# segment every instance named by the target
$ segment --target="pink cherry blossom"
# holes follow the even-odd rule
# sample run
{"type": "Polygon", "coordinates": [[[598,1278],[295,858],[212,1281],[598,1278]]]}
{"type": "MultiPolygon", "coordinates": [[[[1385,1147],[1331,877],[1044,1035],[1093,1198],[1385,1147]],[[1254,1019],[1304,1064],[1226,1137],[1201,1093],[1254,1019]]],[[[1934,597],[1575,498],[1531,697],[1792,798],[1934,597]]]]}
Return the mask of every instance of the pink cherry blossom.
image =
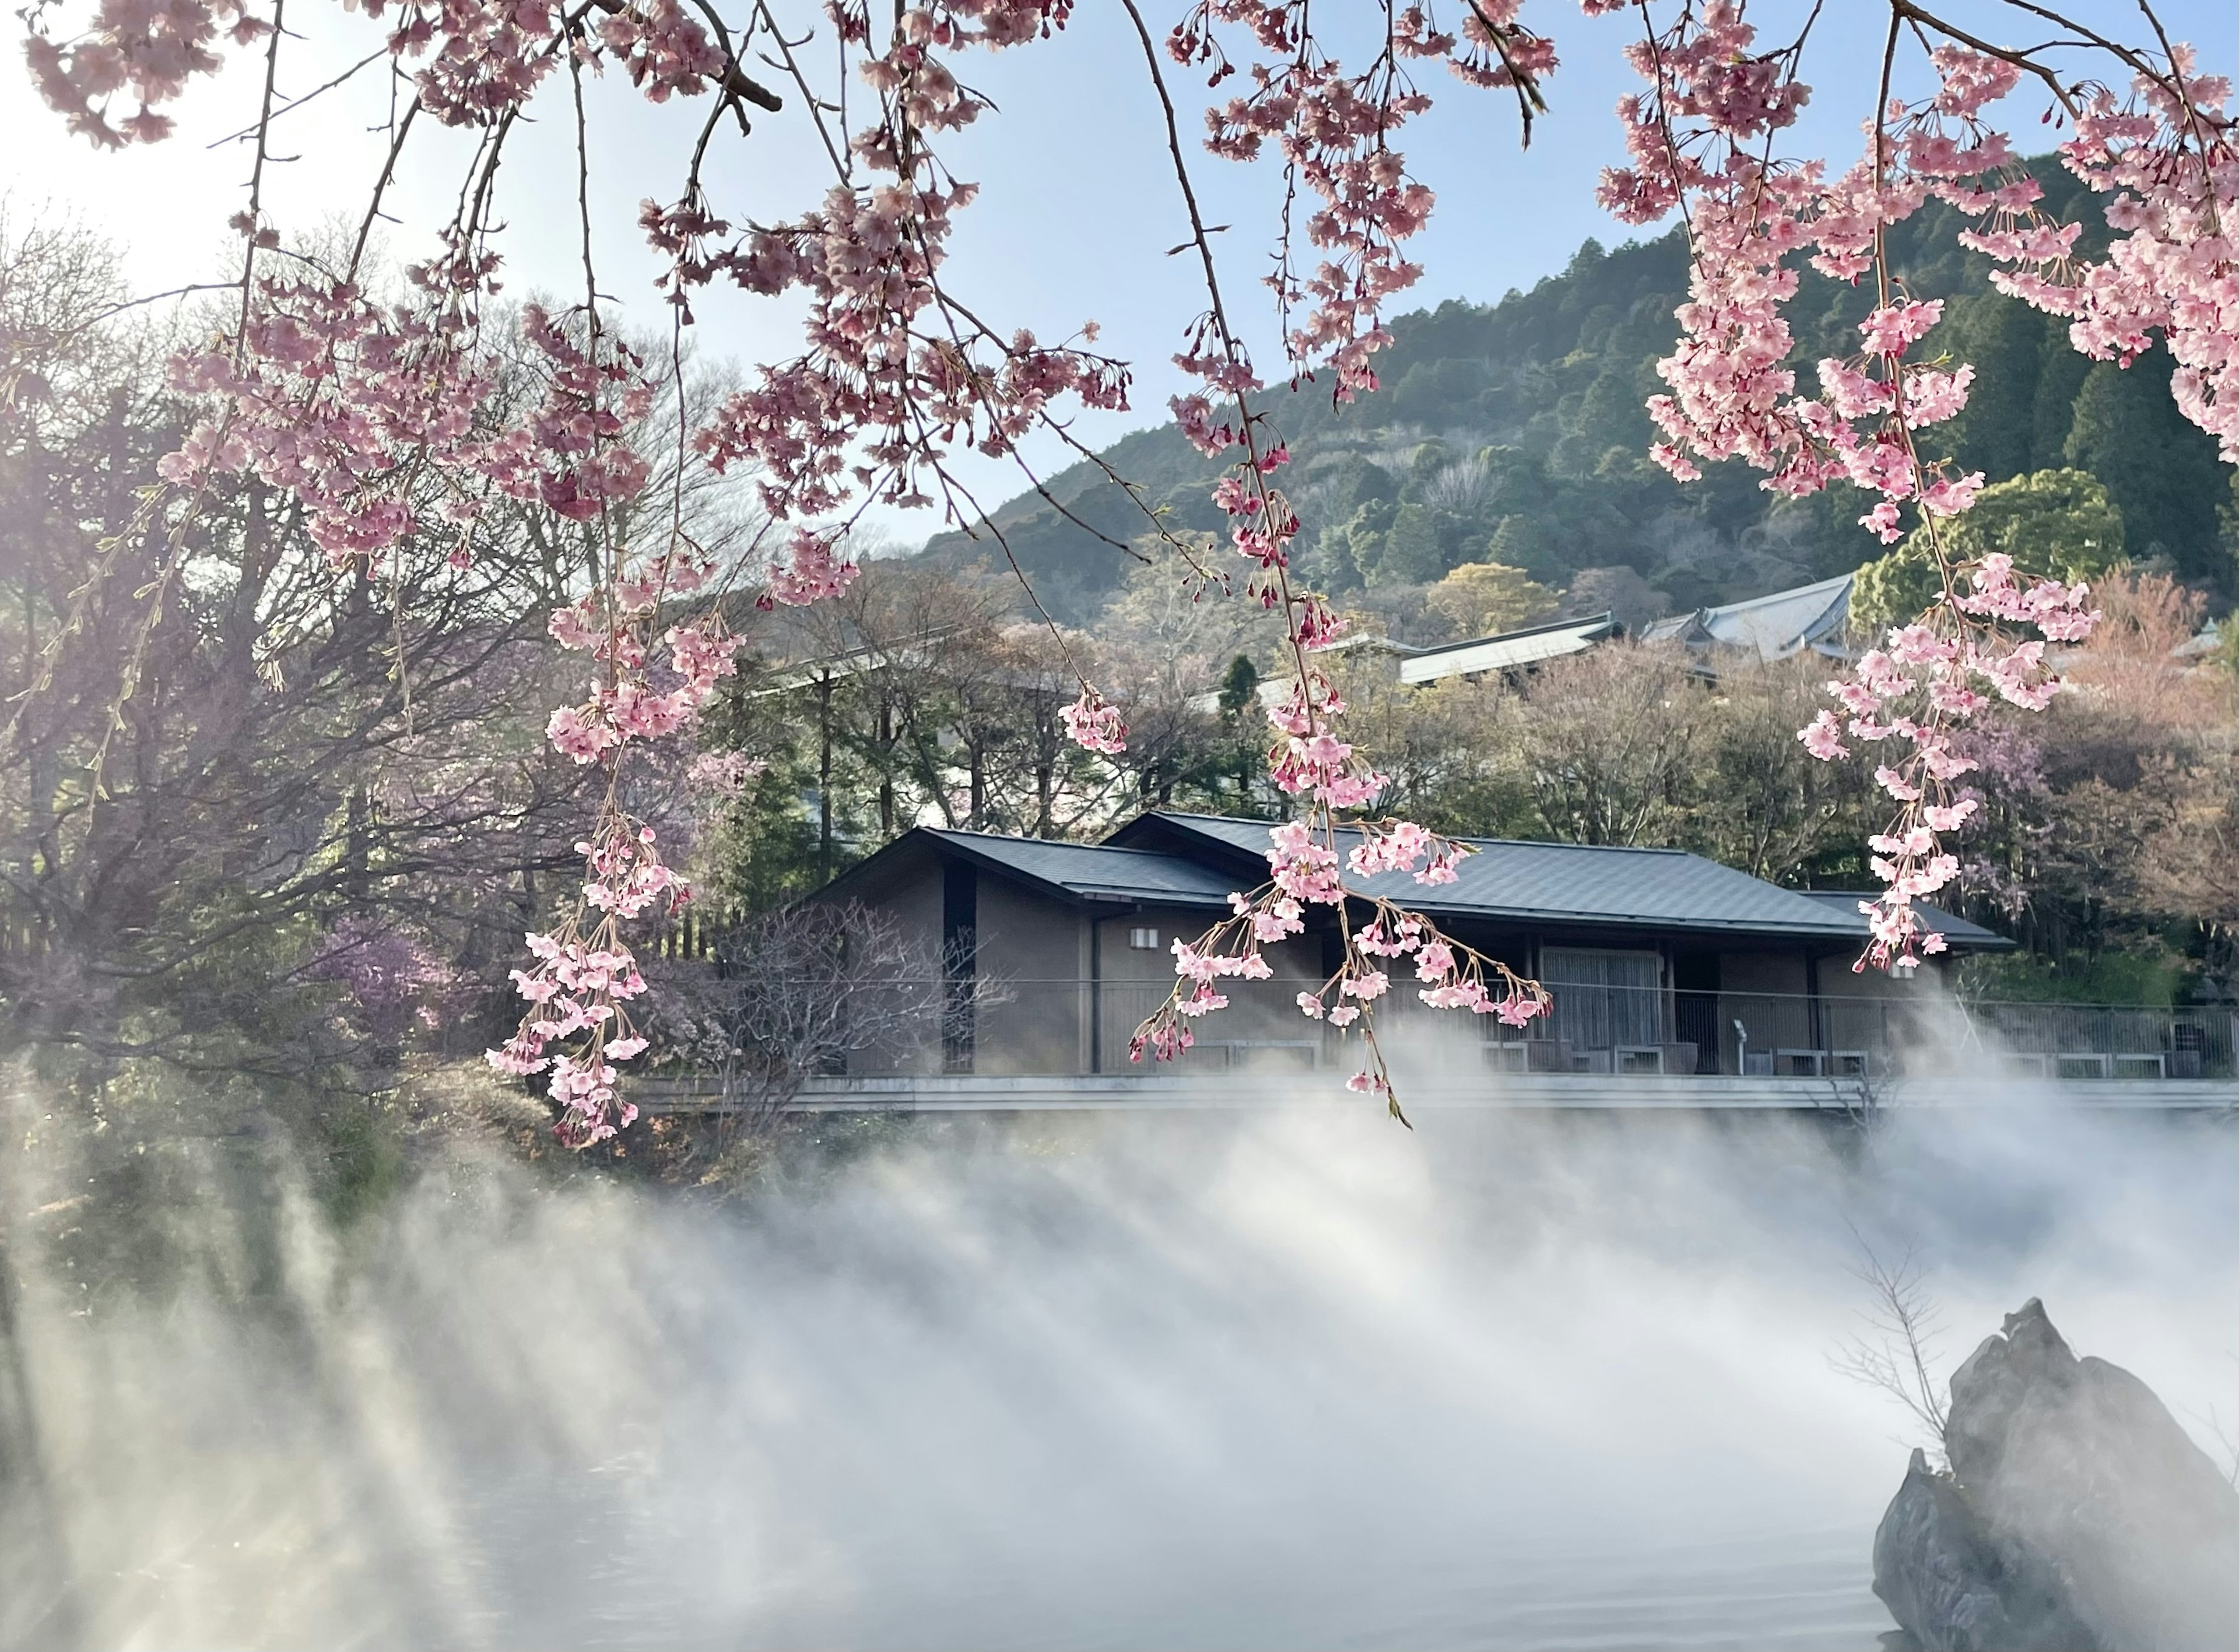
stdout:
{"type": "Polygon", "coordinates": [[[1126,728],[1120,709],[1105,701],[1092,689],[1084,687],[1081,695],[1060,713],[1070,738],[1078,745],[1092,752],[1115,754],[1126,751],[1126,728]]]}
{"type": "MultiPolygon", "coordinates": [[[[469,138],[458,215],[395,295],[282,239],[255,189],[233,221],[242,254],[238,310],[170,364],[194,417],[157,473],[189,518],[219,478],[246,475],[289,496],[336,574],[374,578],[409,534],[439,531],[462,577],[492,508],[533,512],[554,541],[593,547],[548,629],[588,678],[546,726],[558,753],[608,772],[608,794],[586,838],[581,905],[527,942],[536,968],[515,974],[529,1013],[494,1060],[508,1073],[545,1073],[568,1141],[602,1140],[629,1122],[615,1065],[645,1052],[624,1008],[643,989],[621,927],[690,897],[653,837],[616,802],[638,751],[693,728],[734,669],[721,569],[649,495],[654,440],[749,481],[771,525],[741,573],[765,607],[832,600],[857,577],[851,530],[873,508],[938,508],[952,526],[1000,541],[955,472],[963,452],[1019,462],[1035,441],[1076,447],[1074,413],[1126,409],[1131,374],[1086,322],[1059,342],[988,319],[950,289],[950,245],[978,187],[951,171],[940,145],[994,111],[971,87],[967,53],[1020,48],[1066,28],[1072,0],[918,0],[891,13],[833,0],[801,30],[762,7],[744,30],[681,0],[363,0],[420,114],[469,138]],[[681,355],[655,371],[625,342],[588,269],[580,304],[523,306],[511,348],[495,338],[495,177],[508,131],[547,117],[539,92],[613,66],[650,103],[694,105],[690,163],[638,216],[681,339],[698,294],[717,282],[797,308],[803,341],[705,413],[654,417],[655,398],[683,388],[681,355]],[[830,168],[790,198],[717,209],[710,145],[752,109],[805,118],[830,168]]],[[[1943,301],[1910,293],[1887,262],[1886,233],[1933,201],[1960,213],[2001,289],[2066,320],[2078,350],[2120,364],[2168,348],[2177,406],[2239,461],[2239,176],[2227,84],[2178,44],[1983,44],[1911,8],[1892,47],[1925,58],[1924,96],[1874,97],[1864,150],[1847,166],[1786,151],[1813,91],[1803,73],[1812,40],[1764,41],[1737,0],[1581,0],[1588,16],[1637,10],[1645,31],[1627,52],[1643,87],[1619,105],[1626,160],[1603,176],[1600,200],[1627,223],[1684,220],[1690,287],[1651,414],[1653,460],[1682,481],[1737,458],[1782,495],[1863,489],[1862,527],[1884,545],[1920,531],[1943,575],[1937,601],[1857,660],[1798,739],[1817,758],[1870,746],[1896,816],[1871,846],[1889,892],[1870,910],[1867,963],[1900,967],[1943,945],[1913,907],[1954,873],[1943,839],[1976,817],[1963,730],[1995,702],[2039,709],[2061,690],[2045,651],[2091,631],[2090,594],[1996,557],[1958,561],[1949,534],[1984,480],[1947,467],[1918,437],[1966,411],[1974,371],[1936,348],[1943,301]],[[2024,88],[2062,109],[2062,162],[2103,204],[2107,250],[2080,257],[2083,225],[2053,222],[1994,116],[2024,88]],[[1805,263],[1831,280],[1872,282],[1857,354],[1797,368],[1787,315],[1805,263]]],[[[1546,995],[1353,882],[1453,883],[1470,849],[1408,822],[1366,817],[1390,788],[1314,654],[1343,630],[1328,601],[1294,580],[1300,516],[1280,480],[1290,454],[1224,293],[1166,73],[1204,73],[1203,144],[1215,157],[1279,168],[1286,198],[1269,271],[1286,379],[1343,402],[1374,390],[1388,308],[1422,273],[1406,254],[1436,204],[1399,147],[1438,79],[1512,96],[1529,129],[1557,56],[1516,0],[1384,5],[1337,58],[1306,0],[1191,0],[1164,44],[1143,39],[1205,299],[1173,356],[1189,380],[1171,406],[1184,437],[1225,465],[1211,495],[1226,526],[1224,574],[1280,629],[1284,676],[1269,707],[1268,774],[1299,816],[1271,833],[1267,882],[1178,957],[1175,994],[1130,1046],[1166,1058],[1192,1047],[1186,1020],[1221,1008],[1216,980],[1270,979],[1269,949],[1326,924],[1343,942],[1338,970],[1299,1005],[1365,1049],[1356,1088],[1391,1095],[1373,1021],[1392,958],[1414,957],[1424,1003],[1528,1024],[1546,995]]],[[[269,88],[302,20],[238,0],[51,0],[24,13],[32,82],[72,130],[103,147],[162,140],[189,85],[252,53],[269,88]]],[[[1092,754],[1125,750],[1120,714],[1085,680],[1062,720],[1092,754]]],[[[693,777],[712,793],[748,778],[728,761],[693,777]]],[[[1146,508],[1139,532],[1197,556],[1146,508]]],[[[270,96],[253,129],[261,177],[270,96]]]]}

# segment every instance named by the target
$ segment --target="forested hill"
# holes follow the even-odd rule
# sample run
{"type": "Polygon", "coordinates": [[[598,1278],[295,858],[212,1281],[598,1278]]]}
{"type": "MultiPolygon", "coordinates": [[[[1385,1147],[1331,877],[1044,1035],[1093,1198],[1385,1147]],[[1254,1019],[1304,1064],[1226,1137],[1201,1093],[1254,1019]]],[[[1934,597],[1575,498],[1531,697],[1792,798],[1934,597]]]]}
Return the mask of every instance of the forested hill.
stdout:
{"type": "MultiPolygon", "coordinates": [[[[1653,364],[1671,348],[1686,281],[1684,243],[1678,234],[1607,252],[1589,240],[1564,271],[1487,308],[1451,302],[1393,321],[1394,346],[1377,359],[1385,389],[1341,409],[1317,386],[1279,399],[1276,415],[1297,461],[1286,478],[1305,523],[1299,564],[1324,590],[1397,594],[1466,561],[1510,562],[1560,590],[1589,568],[1636,570],[1652,592],[1620,574],[1587,581],[1597,591],[1618,582],[1672,610],[1735,599],[1851,569],[1880,548],[1857,524],[1862,498],[1848,488],[1790,503],[1763,492],[1759,474],[1730,462],[1683,488],[1644,457],[1651,429],[1641,404],[1662,388],[1653,364]]],[[[1987,261],[1957,247],[1960,215],[1934,203],[1895,233],[1896,264],[1914,297],[1949,299],[1944,321],[1923,348],[1974,362],[1978,374],[1970,408],[1930,441],[1993,482],[2030,471],[2068,466],[2096,473],[2122,511],[2129,554],[2230,595],[2233,562],[2217,512],[2233,495],[2210,438],[2178,415],[2167,394],[2171,359],[2159,348],[2126,371],[2086,360],[2067,346],[2066,325],[1993,291],[1987,261]]],[[[1013,551],[1054,614],[1085,624],[1125,577],[1126,559],[1029,492],[995,513],[1013,551]]],[[[1214,471],[1168,425],[1126,436],[1105,454],[1179,526],[1212,530],[1220,526],[1206,493],[1214,471]]],[[[1872,294],[1807,272],[1791,316],[1803,382],[1821,356],[1852,355],[1872,294]]],[[[1142,534],[1141,514],[1086,462],[1051,478],[1050,491],[1084,521],[1123,541],[1142,534]]],[[[2052,209],[2099,229],[2099,212],[2067,173],[2038,163],[2052,209]]],[[[990,550],[951,532],[932,541],[928,554],[961,564],[990,550]]]]}

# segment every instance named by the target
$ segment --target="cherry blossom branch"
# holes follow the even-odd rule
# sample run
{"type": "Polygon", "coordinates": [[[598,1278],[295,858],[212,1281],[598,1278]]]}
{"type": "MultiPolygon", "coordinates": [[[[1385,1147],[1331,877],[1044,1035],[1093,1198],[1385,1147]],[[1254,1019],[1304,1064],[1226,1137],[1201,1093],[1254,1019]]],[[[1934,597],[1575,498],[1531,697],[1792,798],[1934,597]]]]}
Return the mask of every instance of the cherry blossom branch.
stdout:
{"type": "MultiPolygon", "coordinates": [[[[765,604],[814,602],[847,588],[851,531],[874,506],[933,508],[1017,558],[954,466],[960,447],[1012,461],[1063,520],[1080,520],[1036,477],[1020,447],[1035,432],[1099,464],[1202,583],[1229,584],[1078,435],[1065,406],[1124,408],[1129,369],[1083,330],[1054,347],[983,321],[942,276],[955,218],[977,193],[940,163],[939,143],[993,108],[955,74],[962,51],[1013,48],[1065,27],[1071,0],[900,0],[875,27],[867,0],[829,0],[836,80],[827,92],[767,0],[734,32],[709,0],[366,1],[393,26],[388,153],[342,272],[278,244],[260,193],[273,119],[309,99],[276,100],[278,30],[234,0],[167,0],[161,17],[99,0],[82,36],[50,39],[59,5],[34,7],[25,51],[42,95],[95,144],[160,141],[171,129],[161,106],[269,33],[238,316],[228,336],[173,363],[173,386],[204,410],[126,531],[101,549],[52,647],[72,637],[130,543],[166,534],[149,627],[217,476],[277,490],[335,578],[385,567],[400,587],[404,537],[444,524],[463,574],[481,514],[502,505],[555,541],[579,536],[553,636],[594,667],[584,700],[555,712],[547,733],[565,757],[606,768],[606,793],[587,839],[584,903],[532,941],[528,1018],[501,1062],[548,1075],[567,1140],[595,1140],[627,1122],[612,1073],[634,1046],[629,921],[689,894],[622,805],[621,766],[636,745],[688,727],[734,664],[719,600],[747,564],[719,567],[687,530],[684,465],[750,470],[767,519],[748,546],[765,604]],[[604,319],[593,264],[582,72],[612,62],[650,102],[706,98],[673,204],[645,203],[640,224],[665,260],[678,467],[656,544],[632,543],[652,467],[635,448],[658,385],[604,319]],[[585,294],[580,310],[520,312],[532,390],[521,406],[482,323],[497,279],[498,181],[510,136],[564,52],[574,93],[585,294]],[[756,51],[820,134],[834,180],[819,202],[785,221],[731,228],[708,197],[721,129],[789,107],[744,62],[756,51]],[[681,358],[693,291],[715,279],[807,300],[807,341],[692,428],[681,358]],[[441,246],[389,302],[359,284],[370,239],[422,112],[475,135],[441,246]]],[[[1637,0],[1643,37],[1630,52],[1648,88],[1620,108],[1631,163],[1605,176],[1604,203],[1634,223],[1680,216],[1691,274],[1651,454],[1684,481],[1705,461],[1740,457],[1789,495],[1847,482],[1876,496],[1864,525],[1892,543],[1910,512],[1942,578],[1941,600],[1862,660],[1804,739],[1824,757],[1850,740],[1898,742],[1882,772],[1897,819],[1872,844],[1890,892],[1875,907],[1870,961],[1901,965],[1927,949],[1910,906],[1949,877],[1942,841],[1970,812],[1954,734],[1992,696],[2036,706],[2057,688],[2043,649],[2089,629],[2087,593],[1957,554],[1948,529],[1982,482],[1932,459],[1917,435],[1964,407],[1972,369],[1914,357],[1942,310],[1891,277],[1887,230],[1933,198],[1966,214],[2000,289],[2069,319],[2079,349],[2121,363],[2166,342],[2178,407],[2239,460],[2239,373],[2227,204],[2239,195],[2227,87],[2144,11],[2157,48],[2110,41],[2030,0],[2006,3],[2063,36],[2016,48],[1963,32],[1914,0],[1892,0],[1869,153],[1839,176],[1780,149],[1801,105],[1817,0],[1790,45],[1763,50],[1737,3],[1637,0]],[[2025,77],[2045,87],[2072,126],[2063,163],[2107,203],[2110,247],[2084,261],[1983,112],[2025,77]],[[1857,353],[1817,362],[1816,393],[1799,390],[1785,316],[1803,258],[1832,279],[1876,278],[1857,353]],[[1890,100],[1904,42],[1925,52],[1937,90],[1917,105],[1890,100]],[[2116,67],[2127,91],[2061,74],[2056,53],[2082,50],[2116,67]]],[[[1373,1015],[1398,943],[1445,1005],[1530,1018],[1546,1006],[1539,990],[1344,880],[1406,871],[1441,882],[1466,848],[1402,822],[1367,818],[1386,781],[1337,731],[1345,707],[1313,659],[1339,622],[1288,569],[1299,517],[1276,479],[1288,456],[1228,308],[1154,37],[1135,0],[1124,0],[1149,69],[1207,299],[1175,359],[1198,385],[1171,405],[1185,436],[1226,467],[1214,490],[1251,598],[1282,617],[1291,683],[1271,710],[1270,775],[1300,814],[1271,841],[1271,882],[1196,948],[1149,1046],[1186,1035],[1182,1005],[1321,903],[1345,957],[1313,1000],[1365,1050],[1357,1086],[1391,1096],[1373,1015]]],[[[1420,275],[1402,251],[1433,205],[1395,145],[1429,101],[1410,63],[1435,58],[1466,85],[1512,90],[1528,143],[1554,52],[1510,0],[1466,0],[1452,33],[1424,5],[1376,0],[1380,32],[1364,70],[1347,73],[1317,36],[1309,0],[1197,0],[1165,42],[1169,57],[1249,84],[1206,113],[1208,149],[1238,161],[1279,150],[1283,194],[1268,279],[1292,386],[1325,373],[1337,401],[1373,390],[1385,306],[1420,275]]],[[[1120,715],[1085,680],[1066,725],[1092,751],[1124,748],[1120,715]]]]}
{"type": "MultiPolygon", "coordinates": [[[[1134,1033],[1130,1058],[1176,1058],[1194,1042],[1188,1020],[1227,1005],[1212,982],[1226,975],[1266,979],[1272,974],[1260,945],[1304,932],[1306,906],[1329,906],[1344,960],[1318,993],[1299,995],[1299,1010],[1361,1038],[1364,1061],[1347,1087],[1383,1096],[1392,1116],[1405,1123],[1377,1030],[1374,1006],[1389,985],[1376,960],[1420,948],[1425,1003],[1501,1014],[1520,1026],[1548,1005],[1544,991],[1467,949],[1458,975],[1453,946],[1425,919],[1347,889],[1339,871],[1340,834],[1350,830],[1362,839],[1347,861],[1358,876],[1409,870],[1423,884],[1451,881],[1466,848],[1404,822],[1340,824],[1337,812],[1372,805],[1385,781],[1328,728],[1344,707],[1308,653],[1337,635],[1336,620],[1319,597],[1297,594],[1290,584],[1288,547],[1300,523],[1270,478],[1289,456],[1279,441],[1262,448],[1264,417],[1248,401],[1259,385],[1244,347],[1231,329],[1217,267],[1154,41],[1133,0],[1126,0],[1165,119],[1167,149],[1204,276],[1208,305],[1177,362],[1233,407],[1233,423],[1215,425],[1204,395],[1177,397],[1174,407],[1185,434],[1209,457],[1239,446],[1243,455],[1214,489],[1214,501],[1231,519],[1233,546],[1257,567],[1246,591],[1283,614],[1293,673],[1290,695],[1268,713],[1278,733],[1266,759],[1278,788],[1307,799],[1306,818],[1271,829],[1271,883],[1255,896],[1231,895],[1232,915],[1193,943],[1174,943],[1178,985],[1134,1033]],[[1352,906],[1365,898],[1377,919],[1366,926],[1354,926],[1352,906]],[[1497,999],[1483,984],[1488,963],[1504,985],[1497,999]]],[[[1319,329],[1334,348],[1340,395],[1372,385],[1365,348],[1355,348],[1358,307],[1338,329],[1319,329]]],[[[1305,36],[1304,23],[1269,10],[1249,10],[1247,3],[1230,8],[1253,18],[1263,43],[1305,36]]],[[[1217,57],[1218,43],[1179,29],[1168,50],[1184,63],[1217,57]]],[[[1252,145],[1223,147],[1221,123],[1213,122],[1214,152],[1249,154],[1252,145]]],[[[1352,130],[1384,131],[1387,121],[1372,114],[1352,130]]],[[[1389,76],[1380,82],[1386,96],[1407,96],[1389,76]]],[[[1410,35],[1424,33],[1421,14],[1412,14],[1410,35]]],[[[1372,315],[1374,294],[1354,292],[1372,315]]],[[[1385,182],[1400,183],[1394,167],[1385,182]]]]}
{"type": "MultiPolygon", "coordinates": [[[[1806,96],[1796,53],[1758,53],[1737,8],[1681,9],[1664,30],[1644,3],[1644,38],[1633,57],[1656,93],[1624,107],[1633,165],[1605,175],[1604,203],[1631,222],[1649,222],[1676,207],[1688,214],[1693,282],[1679,350],[1659,368],[1674,392],[1650,403],[1664,438],[1653,454],[1684,481],[1697,474],[1693,458],[1739,457],[1771,473],[1764,486],[1795,495],[1844,480],[1881,495],[1862,522],[1891,543],[1910,504],[1943,589],[1936,604],[1833,687],[1854,737],[1907,748],[1878,772],[1898,818],[1871,842],[1889,892],[1868,907],[1872,939],[1863,963],[1903,967],[1942,945],[1911,909],[1957,872],[1941,836],[1963,826],[1975,806],[1955,784],[1972,765],[1951,748],[1957,730],[1988,703],[1974,683],[2018,706],[2042,706],[2059,685],[2043,665],[2045,642],[2080,639],[2094,620],[2084,589],[2017,574],[2009,559],[1956,556],[1945,527],[1971,505],[1982,476],[1953,477],[1923,454],[1916,434],[1963,408],[1973,369],[1921,367],[1907,355],[1942,316],[1940,301],[1915,302],[1890,275],[1886,231],[1932,196],[1986,222],[1960,240],[2005,265],[2036,263],[2040,273],[1998,271],[1995,284],[2041,307],[2075,315],[2078,347],[2128,362],[2161,330],[2178,360],[2178,404],[2239,456],[2239,406],[2229,320],[2192,295],[2229,282],[2234,265],[2216,212],[2233,177],[2224,83],[2192,76],[2181,50],[2162,68],[2123,48],[2144,110],[2121,105],[2106,88],[2063,90],[2035,49],[1986,49],[1909,0],[1891,0],[1868,156],[1837,181],[1823,182],[1817,163],[1776,162],[1771,143],[1806,96]],[[2050,224],[2035,209],[2043,192],[1981,115],[2026,72],[2050,84],[2076,119],[2063,159],[2090,185],[2136,190],[2108,209],[2119,237],[2103,265],[2079,269],[2071,253],[2080,226],[2050,224]],[[1877,295],[1861,357],[1819,362],[1820,396],[1797,395],[1781,308],[1797,289],[1790,254],[1839,279],[1873,272],[1877,295]],[[1934,98],[1910,106],[1890,96],[1902,34],[1921,37],[1940,85],[1934,98]],[[2042,640],[2020,642],[2008,627],[2033,628],[2042,640]]],[[[1845,724],[1830,710],[1802,734],[1816,756],[1842,756],[1845,724]]]]}
{"type": "MultiPolygon", "coordinates": [[[[384,48],[368,54],[340,74],[309,92],[281,103],[271,111],[270,121],[309,103],[325,93],[335,90],[348,83],[364,69],[390,55],[384,48]]],[[[269,129],[269,121],[260,122],[207,143],[204,149],[212,150],[256,136],[269,129]]]]}
{"type": "Polygon", "coordinates": [[[366,210],[354,240],[350,258],[346,269],[346,277],[354,279],[360,267],[374,224],[380,215],[381,206],[403,150],[413,122],[422,106],[416,96],[407,105],[402,116],[395,121],[393,136],[381,171],[371,191],[366,210]]]}

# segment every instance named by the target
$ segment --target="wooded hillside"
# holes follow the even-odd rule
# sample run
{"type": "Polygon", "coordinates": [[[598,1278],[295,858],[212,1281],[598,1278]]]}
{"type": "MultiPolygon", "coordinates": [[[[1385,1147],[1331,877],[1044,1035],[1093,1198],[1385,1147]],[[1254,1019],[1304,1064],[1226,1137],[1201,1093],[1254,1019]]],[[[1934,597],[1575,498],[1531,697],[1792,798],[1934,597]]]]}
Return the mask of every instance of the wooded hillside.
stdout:
{"type": "MultiPolygon", "coordinates": [[[[1678,611],[1846,572],[1881,550],[1855,521],[1864,505],[1847,489],[1792,503],[1764,493],[1757,473],[1729,462],[1683,488],[1644,457],[1651,430],[1641,404],[1663,388],[1654,367],[1677,336],[1673,312],[1685,295],[1685,246],[1678,232],[1608,252],[1590,240],[1562,273],[1487,308],[1452,302],[1394,321],[1395,346],[1378,358],[1385,389],[1346,408],[1309,383],[1278,408],[1296,463],[1287,481],[1305,520],[1299,566],[1323,589],[1376,596],[1433,581],[1459,563],[1491,561],[1521,567],[1558,591],[1591,568],[1631,568],[1648,582],[1635,600],[1678,611]]],[[[2233,594],[2232,482],[2209,436],[2180,417],[2167,394],[2171,359],[2160,348],[2125,369],[2089,361],[2068,347],[2066,324],[1991,289],[1987,261],[1957,246],[1958,215],[1934,203],[1892,232],[1902,275],[1915,297],[1949,300],[1944,320],[1925,345],[1977,365],[1972,402],[1961,418],[1936,430],[1963,470],[1980,468],[1990,482],[2056,467],[2092,472],[2122,512],[2128,554],[2228,601],[2233,594]]],[[[1086,624],[1125,580],[1127,558],[1029,492],[998,510],[995,519],[1053,614],[1086,624]]],[[[1206,494],[1214,470],[1168,425],[1128,435],[1104,455],[1177,526],[1213,532],[1221,526],[1206,494]]],[[[1796,313],[1801,376],[1822,356],[1852,355],[1872,295],[1807,272],[1796,313]]],[[[1083,521],[1123,541],[1143,536],[1142,513],[1086,462],[1052,477],[1048,490],[1083,521]]],[[[2075,179],[2050,163],[2038,168],[2052,211],[2105,231],[2075,179]]],[[[998,557],[993,547],[951,532],[927,547],[937,560],[962,564],[998,557]]]]}

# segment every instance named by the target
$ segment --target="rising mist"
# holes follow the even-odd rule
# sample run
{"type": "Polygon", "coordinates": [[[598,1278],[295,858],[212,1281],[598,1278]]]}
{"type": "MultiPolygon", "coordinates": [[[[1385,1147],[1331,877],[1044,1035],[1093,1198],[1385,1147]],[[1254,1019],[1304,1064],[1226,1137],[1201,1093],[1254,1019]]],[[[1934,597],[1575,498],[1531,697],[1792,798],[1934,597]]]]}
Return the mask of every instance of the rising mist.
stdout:
{"type": "Polygon", "coordinates": [[[17,1096],[3,1174],[10,1334],[0,1368],[0,1642],[29,1647],[325,1646],[1869,1646],[1890,1620],[1868,1590],[1870,1536],[1913,1442],[1899,1409],[1833,1370],[1829,1354],[1858,1328],[1857,1243],[1919,1249],[1947,1322],[1943,1372],[2027,1294],[2043,1297],[2076,1345],[2130,1366],[2216,1450],[2208,1416],[2234,1427],[2239,1142],[2229,1120],[2025,1110],[1910,1116],[1876,1136],[1779,1118],[1424,1112],[1412,1135],[1365,1109],[905,1122],[804,1131],[750,1197],[720,1208],[586,1177],[555,1181],[486,1149],[447,1150],[382,1209],[338,1225],[271,1139],[177,1146],[168,1212],[105,1284],[68,1264],[91,1211],[69,1155],[39,1146],[36,1100],[17,1096]]]}

